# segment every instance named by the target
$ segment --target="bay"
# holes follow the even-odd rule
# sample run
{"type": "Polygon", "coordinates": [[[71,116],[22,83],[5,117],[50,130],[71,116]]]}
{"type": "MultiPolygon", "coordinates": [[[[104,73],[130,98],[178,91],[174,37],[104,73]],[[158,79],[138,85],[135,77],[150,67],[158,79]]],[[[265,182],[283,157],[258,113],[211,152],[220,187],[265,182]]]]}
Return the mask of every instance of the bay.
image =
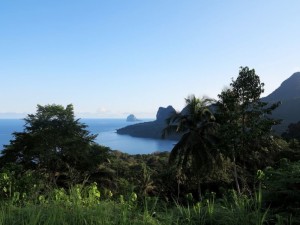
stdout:
{"type": "MultiPolygon", "coordinates": [[[[96,134],[98,135],[95,142],[101,145],[109,147],[113,150],[118,150],[125,153],[132,154],[149,154],[155,152],[166,151],[170,151],[176,143],[176,141],[170,140],[155,139],[145,138],[140,138],[132,137],[128,135],[118,135],[115,130],[138,122],[130,123],[123,119],[81,119],[80,121],[88,126],[87,128],[92,134],[96,134]]],[[[19,132],[23,130],[24,120],[18,119],[0,119],[0,152],[3,148],[3,145],[7,145],[12,138],[13,138],[12,133],[15,132],[19,132]]],[[[146,119],[140,122],[144,122],[151,121],[151,119],[146,119]]]]}

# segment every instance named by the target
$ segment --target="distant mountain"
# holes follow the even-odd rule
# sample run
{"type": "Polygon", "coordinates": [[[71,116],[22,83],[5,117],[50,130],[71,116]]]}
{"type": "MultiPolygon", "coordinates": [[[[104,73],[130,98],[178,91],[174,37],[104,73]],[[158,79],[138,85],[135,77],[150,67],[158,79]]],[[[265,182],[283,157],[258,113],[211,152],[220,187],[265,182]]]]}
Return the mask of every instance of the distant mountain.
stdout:
{"type": "MultiPolygon", "coordinates": [[[[135,137],[152,138],[157,139],[161,139],[162,137],[162,132],[163,130],[166,126],[166,119],[170,117],[172,114],[176,112],[174,108],[171,106],[166,107],[168,108],[160,107],[159,108],[156,115],[156,120],[154,121],[147,122],[130,125],[123,128],[118,129],[117,132],[119,134],[129,135],[135,137]]],[[[167,139],[171,139],[176,140],[179,138],[179,135],[174,134],[167,137],[167,139]]]]}
{"type": "Polygon", "coordinates": [[[272,113],[272,117],[275,118],[282,119],[282,123],[274,127],[276,132],[281,133],[285,131],[290,123],[295,123],[300,121],[300,72],[297,72],[284,81],[282,83],[278,88],[266,97],[261,100],[269,103],[281,101],[281,105],[272,113]]]}
{"type": "Polygon", "coordinates": [[[300,72],[296,72],[298,73],[295,73],[283,82],[282,83],[278,88],[269,95],[263,99],[266,101],[274,101],[293,100],[299,98],[300,98],[300,72]]]}

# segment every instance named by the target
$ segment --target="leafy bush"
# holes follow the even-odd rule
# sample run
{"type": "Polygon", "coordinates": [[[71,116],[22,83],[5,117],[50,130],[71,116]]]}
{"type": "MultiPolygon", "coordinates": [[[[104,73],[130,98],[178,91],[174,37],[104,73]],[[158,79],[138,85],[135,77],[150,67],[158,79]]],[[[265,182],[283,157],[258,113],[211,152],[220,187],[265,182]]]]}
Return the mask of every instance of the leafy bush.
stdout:
{"type": "Polygon", "coordinates": [[[273,208],[275,212],[294,215],[292,217],[300,217],[300,161],[294,162],[290,162],[286,159],[282,159],[278,168],[268,168],[265,172],[266,176],[265,181],[265,188],[264,192],[265,200],[265,204],[273,208]]]}

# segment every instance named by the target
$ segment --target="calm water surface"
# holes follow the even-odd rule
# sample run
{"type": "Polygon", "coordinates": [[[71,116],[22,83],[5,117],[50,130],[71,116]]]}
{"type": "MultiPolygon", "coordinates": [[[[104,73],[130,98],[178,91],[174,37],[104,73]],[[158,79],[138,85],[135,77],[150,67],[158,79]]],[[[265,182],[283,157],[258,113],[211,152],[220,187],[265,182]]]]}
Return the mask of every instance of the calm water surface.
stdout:
{"type": "MultiPolygon", "coordinates": [[[[133,154],[146,154],[158,151],[170,151],[176,143],[176,141],[154,139],[142,138],[137,138],[126,135],[118,135],[115,130],[129,125],[134,123],[129,123],[122,119],[81,119],[80,122],[84,123],[89,126],[87,129],[93,134],[98,134],[98,135],[95,141],[99,144],[109,147],[113,150],[119,150],[126,153],[133,154]]],[[[13,138],[12,133],[14,132],[18,132],[23,130],[24,121],[19,119],[0,119],[0,152],[3,148],[3,145],[9,144],[9,141],[13,138]]],[[[150,119],[142,121],[143,122],[150,121],[150,119]]]]}

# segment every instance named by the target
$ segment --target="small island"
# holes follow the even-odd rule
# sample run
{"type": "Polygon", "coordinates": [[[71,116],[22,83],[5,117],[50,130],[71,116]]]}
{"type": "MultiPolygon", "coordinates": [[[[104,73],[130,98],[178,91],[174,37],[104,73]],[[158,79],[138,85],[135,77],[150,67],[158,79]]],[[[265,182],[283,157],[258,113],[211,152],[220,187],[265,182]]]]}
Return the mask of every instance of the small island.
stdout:
{"type": "Polygon", "coordinates": [[[130,114],[127,118],[126,121],[129,122],[135,122],[140,121],[140,120],[136,118],[134,114],[130,114]]]}

